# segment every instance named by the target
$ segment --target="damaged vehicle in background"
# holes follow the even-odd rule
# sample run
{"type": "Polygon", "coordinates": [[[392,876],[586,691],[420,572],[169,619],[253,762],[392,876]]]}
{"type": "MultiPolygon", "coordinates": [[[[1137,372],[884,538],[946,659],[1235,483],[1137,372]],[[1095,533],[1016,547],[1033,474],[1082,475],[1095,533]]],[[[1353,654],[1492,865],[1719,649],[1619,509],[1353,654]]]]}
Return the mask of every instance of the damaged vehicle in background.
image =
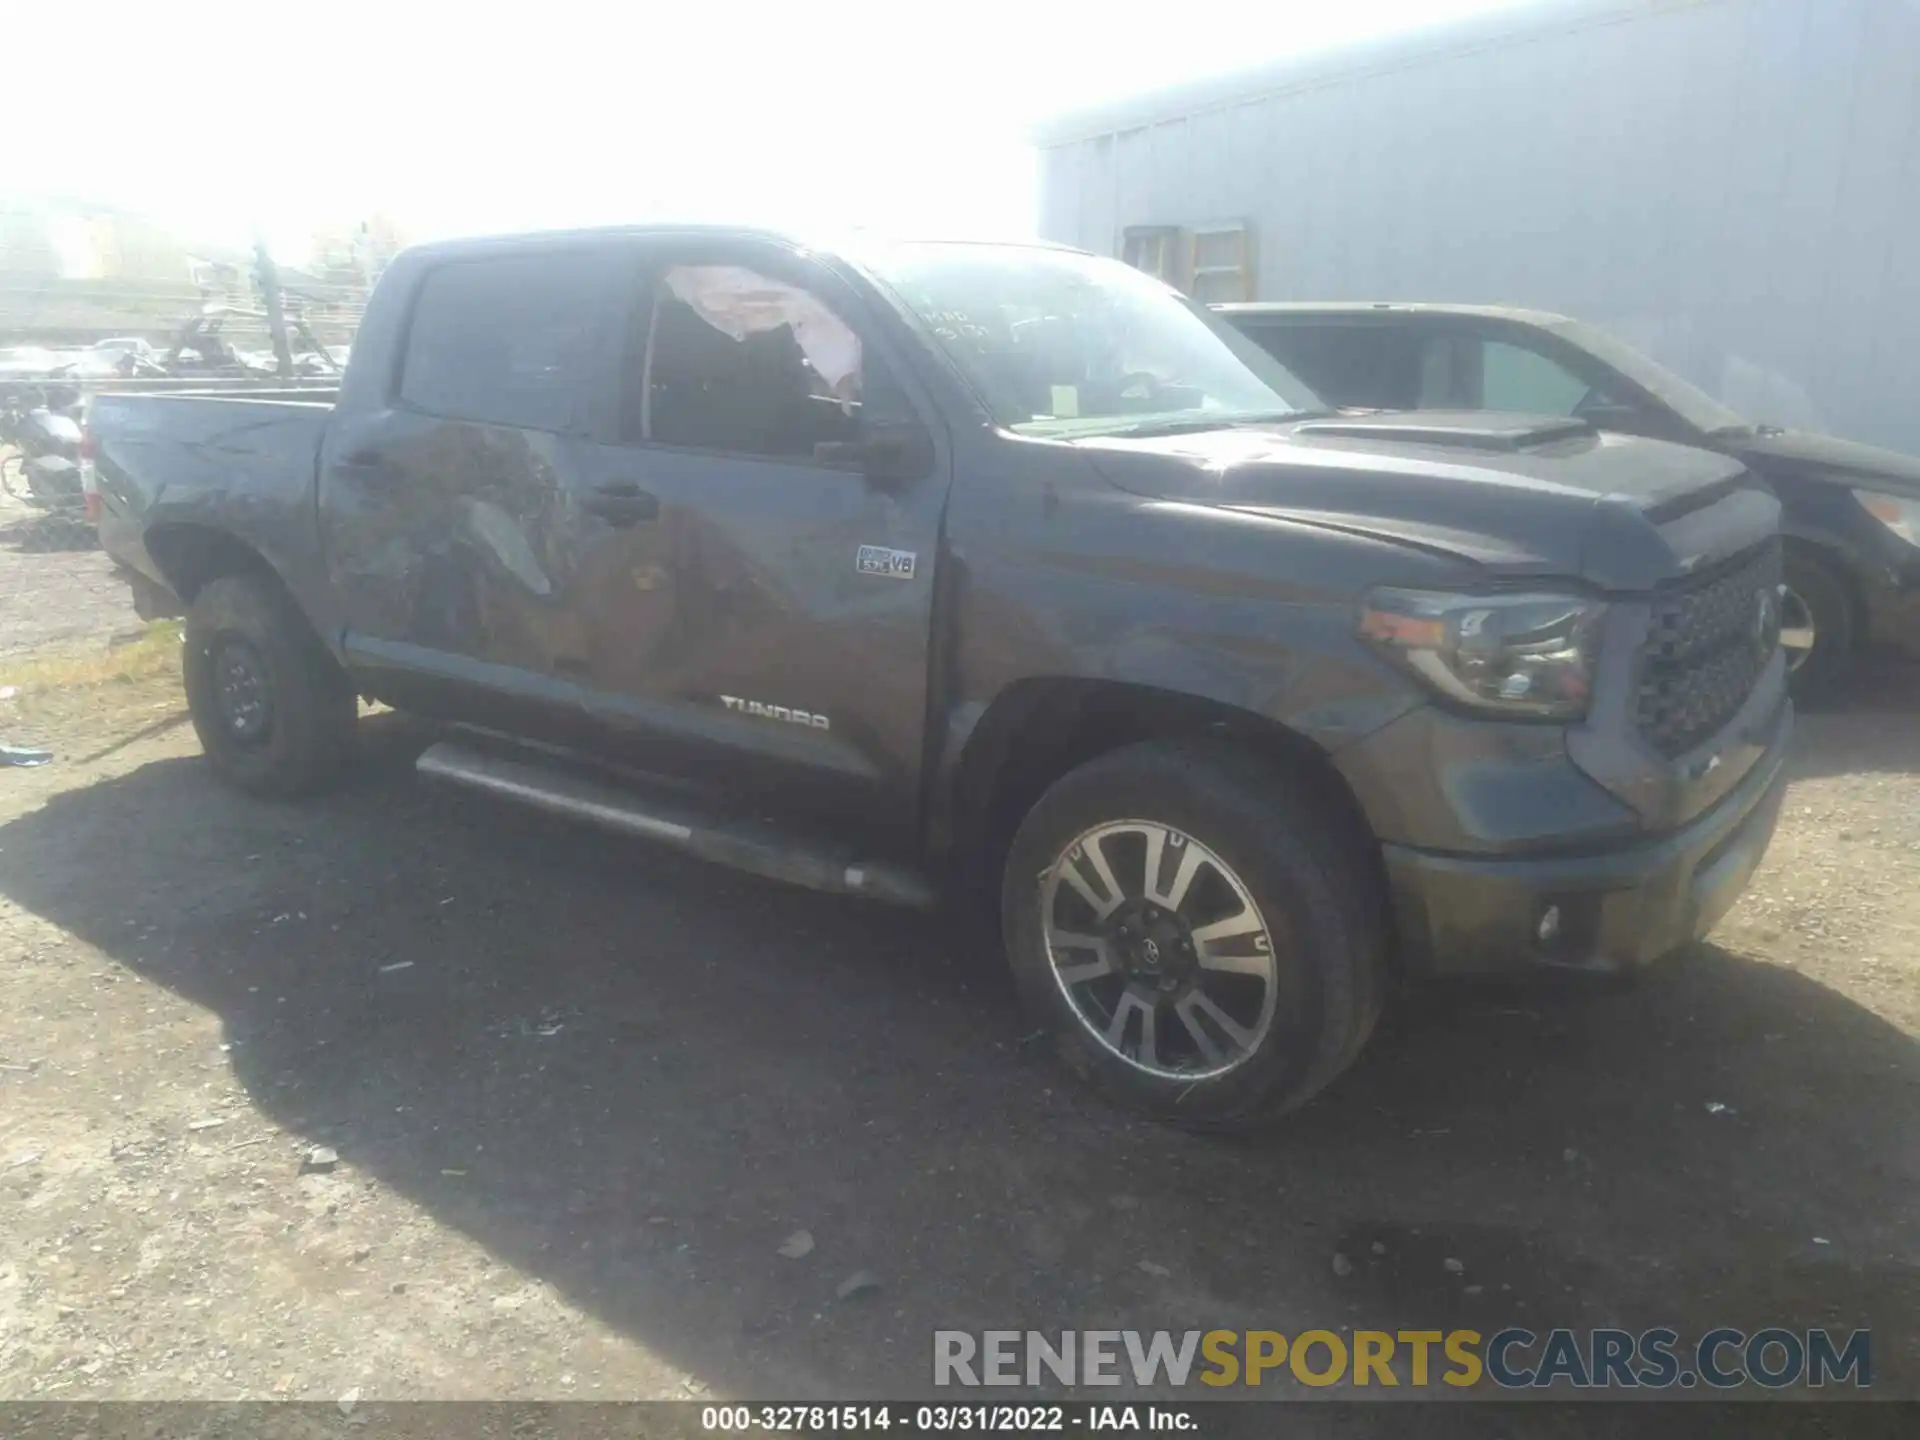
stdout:
{"type": "Polygon", "coordinates": [[[1424,976],[1636,971],[1712,926],[1742,889],[1773,833],[1792,718],[1777,639],[1778,503],[1734,460],[1563,420],[1454,414],[1333,417],[1296,377],[1211,314],[1123,264],[1046,246],[883,244],[836,254],[753,231],[662,227],[478,240],[410,249],[383,275],[336,397],[102,395],[91,416],[104,542],[115,557],[186,604],[185,691],[212,770],[244,791],[282,798],[325,788],[348,766],[361,696],[449,723],[421,772],[784,881],[924,907],[947,895],[990,898],[1022,993],[1075,1068],[1144,1112],[1201,1128],[1254,1124],[1306,1101],[1360,1054],[1391,985],[1424,976]]]}
{"type": "Polygon", "coordinates": [[[0,445],[6,448],[0,456],[0,489],[16,500],[46,510],[80,510],[83,504],[81,462],[82,431],[72,416],[53,406],[45,386],[21,384],[0,384],[0,445]]]}
{"type": "Polygon", "coordinates": [[[1517,309],[1425,304],[1252,303],[1217,306],[1226,317],[1334,404],[1385,410],[1488,410],[1574,417],[1600,428],[1696,446],[1733,457],[1770,484],[1783,505],[1783,636],[1796,696],[1815,698],[1870,647],[1888,647],[1920,659],[1920,459],[1824,435],[1752,423],[1651,359],[1594,327],[1559,315],[1517,309]]]}

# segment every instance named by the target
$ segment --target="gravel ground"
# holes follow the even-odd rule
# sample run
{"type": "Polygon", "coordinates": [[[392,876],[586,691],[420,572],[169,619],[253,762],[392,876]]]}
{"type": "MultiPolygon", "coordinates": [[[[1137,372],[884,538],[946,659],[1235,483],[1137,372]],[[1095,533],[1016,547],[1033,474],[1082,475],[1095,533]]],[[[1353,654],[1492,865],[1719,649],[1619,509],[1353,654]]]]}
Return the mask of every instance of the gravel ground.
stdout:
{"type": "MultiPolygon", "coordinates": [[[[170,679],[0,706],[0,725],[57,750],[53,766],[0,772],[0,1398],[568,1398],[915,1395],[927,1391],[935,1328],[1623,1325],[1873,1325],[1880,1394],[1920,1391],[1920,894],[1920,683],[1905,675],[1803,724],[1785,820],[1753,890],[1709,941],[1622,994],[1427,993],[1400,1005],[1357,1070],[1277,1133],[1223,1142],[1133,1122],[1080,1091],[1028,1037],[988,937],[956,925],[784,889],[412,780],[419,733],[393,715],[371,717],[365,776],[350,791],[298,808],[251,803],[218,788],[199,760],[170,679]],[[813,1248],[789,1259],[780,1247],[804,1228],[813,1248]],[[860,1270],[876,1288],[836,1298],[860,1270]]],[[[1354,1415],[1321,1434],[1397,1433],[1354,1415]]]]}
{"type": "Polygon", "coordinates": [[[71,516],[51,515],[27,507],[0,491],[0,660],[49,645],[103,637],[138,626],[126,585],[115,576],[111,564],[87,525],[71,516]]]}

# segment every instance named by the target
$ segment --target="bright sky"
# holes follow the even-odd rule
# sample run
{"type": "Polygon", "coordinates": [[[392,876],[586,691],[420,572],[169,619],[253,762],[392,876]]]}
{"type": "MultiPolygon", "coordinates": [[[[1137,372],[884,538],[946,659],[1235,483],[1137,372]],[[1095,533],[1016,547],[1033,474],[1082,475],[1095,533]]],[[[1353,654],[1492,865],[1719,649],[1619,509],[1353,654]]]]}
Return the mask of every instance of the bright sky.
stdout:
{"type": "Polygon", "coordinates": [[[257,0],[252,3],[92,0],[79,11],[50,2],[8,6],[7,35],[9,115],[37,117],[34,138],[8,147],[7,188],[61,193],[144,211],[202,242],[245,243],[258,222],[291,258],[317,224],[348,225],[382,207],[417,237],[664,218],[747,221],[807,231],[857,226],[925,234],[1031,234],[1035,169],[1024,136],[1034,120],[1084,104],[1525,0],[1210,0],[1188,5],[987,0],[935,7],[867,0],[786,5],[492,0],[462,4],[257,0]]]}

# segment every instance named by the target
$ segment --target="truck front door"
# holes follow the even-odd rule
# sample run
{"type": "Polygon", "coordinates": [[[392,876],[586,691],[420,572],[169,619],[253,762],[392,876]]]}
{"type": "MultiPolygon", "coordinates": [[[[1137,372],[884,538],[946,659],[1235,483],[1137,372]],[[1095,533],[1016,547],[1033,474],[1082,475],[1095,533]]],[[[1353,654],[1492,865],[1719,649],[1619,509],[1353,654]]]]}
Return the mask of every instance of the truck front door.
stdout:
{"type": "Polygon", "coordinates": [[[945,438],[874,303],[820,263],[771,242],[663,236],[646,247],[633,300],[615,431],[596,452],[574,506],[583,692],[590,713],[636,763],[720,785],[780,806],[831,811],[837,820],[904,834],[916,824],[940,531],[949,471],[945,438]],[[884,428],[893,446],[888,474],[876,478],[863,459],[870,435],[884,428]]]}

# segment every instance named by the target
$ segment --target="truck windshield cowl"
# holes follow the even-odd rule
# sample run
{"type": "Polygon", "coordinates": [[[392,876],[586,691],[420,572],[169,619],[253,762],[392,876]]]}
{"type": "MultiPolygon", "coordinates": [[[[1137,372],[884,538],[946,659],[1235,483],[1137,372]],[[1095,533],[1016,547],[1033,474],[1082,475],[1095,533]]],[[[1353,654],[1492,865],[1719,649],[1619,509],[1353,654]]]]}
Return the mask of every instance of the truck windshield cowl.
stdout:
{"type": "Polygon", "coordinates": [[[1311,390],[1257,346],[1158,280],[1116,261],[1029,245],[908,244],[891,248],[871,259],[871,268],[921,323],[975,391],[997,425],[1016,434],[1057,438],[1219,427],[1285,418],[1325,408],[1311,390]]]}

